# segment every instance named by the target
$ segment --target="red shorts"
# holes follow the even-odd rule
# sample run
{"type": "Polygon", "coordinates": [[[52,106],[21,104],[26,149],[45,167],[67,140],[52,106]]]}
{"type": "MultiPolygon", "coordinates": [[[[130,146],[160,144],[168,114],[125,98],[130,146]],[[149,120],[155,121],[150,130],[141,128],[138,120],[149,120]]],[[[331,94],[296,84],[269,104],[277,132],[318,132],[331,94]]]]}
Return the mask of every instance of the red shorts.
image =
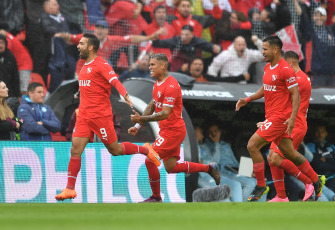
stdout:
{"type": "Polygon", "coordinates": [[[293,139],[291,137],[291,136],[286,133],[287,127],[287,125],[283,123],[286,122],[278,119],[274,120],[272,120],[268,119],[264,121],[262,125],[256,132],[256,133],[268,142],[273,142],[277,145],[279,145],[282,139],[287,138],[293,139]]]}
{"type": "MultiPolygon", "coordinates": [[[[307,131],[307,127],[295,127],[292,132],[293,144],[295,150],[298,150],[300,144],[303,140],[305,136],[307,131]]],[[[284,158],[285,158],[283,154],[280,150],[277,145],[272,142],[270,148],[270,149],[274,149],[272,150],[277,153],[284,158]]]]}
{"type": "Polygon", "coordinates": [[[112,116],[100,117],[96,118],[88,119],[78,116],[76,122],[72,137],[88,137],[90,138],[90,142],[93,142],[94,134],[94,133],[101,139],[104,144],[110,144],[116,141],[117,141],[117,137],[116,133],[114,129],[113,116],[111,115],[112,116]]]}
{"type": "Polygon", "coordinates": [[[160,131],[158,136],[153,144],[153,148],[158,154],[163,161],[165,161],[169,159],[169,158],[176,157],[178,161],[180,158],[180,147],[186,135],[186,128],[183,129],[179,131],[160,131]]]}

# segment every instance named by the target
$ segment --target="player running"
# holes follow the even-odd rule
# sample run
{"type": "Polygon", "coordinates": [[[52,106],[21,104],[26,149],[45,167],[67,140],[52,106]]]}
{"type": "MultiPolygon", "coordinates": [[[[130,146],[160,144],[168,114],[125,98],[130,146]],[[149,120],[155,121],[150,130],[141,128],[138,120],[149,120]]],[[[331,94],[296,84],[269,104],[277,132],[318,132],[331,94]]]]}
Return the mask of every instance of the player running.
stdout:
{"type": "Polygon", "coordinates": [[[262,195],[267,193],[269,189],[265,182],[264,168],[264,160],[260,150],[264,146],[272,142],[277,145],[285,157],[293,162],[301,172],[305,174],[313,183],[316,194],[316,200],[320,197],[324,183],[323,177],[317,175],[310,165],[306,158],[294,149],[291,136],[299,108],[300,102],[299,90],[294,71],[281,56],[282,42],[278,36],[269,36],[263,40],[262,54],[268,63],[264,68],[263,85],[256,93],[249,97],[241,99],[236,103],[236,111],[249,102],[264,97],[265,103],[265,117],[266,119],[249,140],[247,147],[254,164],[253,165],[254,172],[257,180],[257,186],[247,201],[257,201],[262,195]]]}
{"type": "Polygon", "coordinates": [[[113,156],[128,155],[139,153],[145,155],[150,159],[156,159],[154,155],[150,153],[146,147],[136,145],[129,142],[125,142],[118,144],[116,133],[114,129],[112,109],[110,99],[111,87],[115,87],[119,93],[123,96],[128,105],[132,108],[132,103],[125,88],[120,82],[112,67],[97,54],[100,42],[94,34],[85,33],[81,39],[77,47],[80,53],[80,58],[85,60],[85,64],[81,70],[79,77],[79,88],[81,93],[78,117],[76,123],[73,133],[70,161],[68,167],[68,182],[66,188],[59,194],[55,196],[55,200],[62,200],[76,197],[75,186],[77,175],[81,167],[81,156],[87,143],[93,141],[94,133],[100,138],[108,150],[113,156]]]}
{"type": "MultiPolygon", "coordinates": [[[[269,154],[267,158],[269,163],[277,195],[271,200],[268,202],[285,202],[289,201],[286,195],[285,189],[284,178],[284,171],[288,172],[291,175],[302,181],[305,185],[305,195],[302,201],[306,201],[313,195],[314,189],[312,183],[309,178],[305,175],[290,161],[286,159],[276,145],[272,143],[271,145],[269,154]]],[[[285,60],[292,68],[295,72],[298,84],[301,101],[299,109],[297,116],[295,125],[292,132],[293,144],[294,147],[297,151],[301,142],[302,142],[307,131],[307,114],[311,93],[311,82],[308,76],[300,69],[299,64],[299,55],[293,51],[287,51],[284,55],[285,60]]],[[[321,178],[322,182],[326,178],[321,178]]]]}
{"type": "MultiPolygon", "coordinates": [[[[168,68],[168,60],[166,55],[162,53],[151,55],[149,66],[151,77],[156,79],[153,89],[153,98],[150,102],[141,116],[134,111],[135,115],[131,115],[131,119],[136,125],[128,130],[128,133],[135,136],[137,134],[141,124],[145,122],[159,121],[160,132],[153,145],[146,143],[145,146],[149,148],[149,152],[154,154],[158,153],[159,157],[163,160],[165,168],[168,173],[176,173],[183,172],[188,173],[205,172],[210,174],[218,186],[220,183],[220,174],[217,170],[217,164],[206,165],[190,162],[177,162],[180,158],[180,147],[186,135],[186,129],[184,121],[182,117],[182,106],[183,108],[181,89],[176,79],[168,75],[167,66],[168,68]]],[[[150,184],[153,193],[151,197],[143,202],[162,202],[160,191],[160,174],[158,168],[160,161],[156,159],[154,162],[150,160],[146,159],[145,163],[148,171],[150,184]]]]}

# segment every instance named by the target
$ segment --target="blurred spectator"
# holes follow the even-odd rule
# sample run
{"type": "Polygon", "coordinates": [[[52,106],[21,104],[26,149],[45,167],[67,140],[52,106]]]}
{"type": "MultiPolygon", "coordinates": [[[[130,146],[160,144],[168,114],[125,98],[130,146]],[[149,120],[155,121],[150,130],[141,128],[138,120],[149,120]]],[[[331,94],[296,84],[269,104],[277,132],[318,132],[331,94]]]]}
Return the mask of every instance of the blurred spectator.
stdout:
{"type": "Polygon", "coordinates": [[[221,18],[222,10],[221,11],[218,5],[219,1],[216,1],[216,3],[214,6],[213,10],[212,15],[208,16],[202,16],[192,15],[191,12],[191,1],[189,0],[180,0],[177,6],[177,12],[175,13],[176,19],[173,20],[171,24],[175,29],[176,31],[176,35],[181,35],[182,28],[186,25],[193,27],[195,37],[201,37],[203,28],[206,28],[214,24],[216,19],[217,20],[221,18]]]}
{"type": "Polygon", "coordinates": [[[0,22],[7,25],[8,29],[9,32],[15,35],[21,31],[25,29],[24,26],[24,16],[23,1],[21,0],[1,0],[0,3],[0,22]]]}
{"type": "Polygon", "coordinates": [[[273,10],[268,8],[266,8],[261,11],[259,18],[257,15],[258,14],[257,9],[255,12],[255,9],[251,9],[253,13],[252,12],[251,18],[252,16],[251,24],[252,22],[252,34],[255,35],[261,39],[262,39],[275,33],[276,32],[275,15],[275,14],[273,10]]]}
{"type": "MultiPolygon", "coordinates": [[[[167,12],[166,8],[162,5],[158,5],[154,10],[154,19],[151,24],[148,25],[144,30],[144,31],[147,35],[151,35],[152,34],[156,31],[161,28],[164,28],[164,31],[159,37],[160,40],[173,38],[176,35],[174,27],[169,24],[166,20],[167,16],[167,12]]],[[[153,48],[152,47],[151,52],[156,53],[163,53],[167,56],[169,61],[171,61],[171,50],[166,48],[153,48]]]]}
{"type": "Polygon", "coordinates": [[[86,11],[86,15],[88,20],[88,25],[85,26],[89,27],[95,25],[95,23],[99,20],[100,20],[104,17],[101,8],[101,3],[100,1],[92,0],[85,0],[85,7],[87,8],[83,9],[86,11]]]}
{"type": "MultiPolygon", "coordinates": [[[[102,57],[104,60],[109,61],[110,58],[112,58],[112,66],[116,66],[117,58],[111,57],[114,51],[122,47],[131,45],[133,43],[139,43],[143,41],[147,41],[155,38],[156,39],[163,30],[159,30],[155,32],[149,36],[135,35],[120,36],[116,35],[108,35],[108,23],[104,20],[99,20],[95,25],[94,33],[100,41],[100,47],[98,51],[98,55],[102,57]],[[115,63],[113,61],[116,59],[115,63]]],[[[78,45],[81,38],[82,38],[83,34],[56,33],[54,37],[61,37],[67,42],[71,44],[78,45]]],[[[83,59],[80,59],[77,64],[77,73],[79,74],[80,71],[85,62],[83,59]]]]}
{"type": "Polygon", "coordinates": [[[243,36],[246,40],[247,44],[247,46],[251,48],[255,48],[251,41],[251,24],[247,17],[241,12],[233,10],[231,13],[225,12],[222,15],[222,17],[216,24],[214,36],[214,41],[216,44],[220,44],[222,46],[223,50],[226,50],[232,43],[235,38],[239,36],[243,36]]]}
{"type": "Polygon", "coordinates": [[[232,0],[231,3],[233,9],[236,10],[240,11],[246,15],[248,15],[248,11],[252,8],[256,7],[261,11],[273,1],[271,0],[232,0]]]}
{"type": "Polygon", "coordinates": [[[19,74],[20,80],[20,88],[21,94],[26,94],[26,91],[30,80],[30,76],[33,68],[33,65],[31,57],[28,50],[27,49],[18,39],[8,32],[5,31],[0,29],[0,34],[6,36],[8,47],[8,49],[12,52],[15,57],[18,67],[19,74]]]}
{"type": "Polygon", "coordinates": [[[57,0],[59,4],[60,8],[60,12],[62,12],[62,13],[67,20],[67,22],[70,28],[70,31],[79,33],[83,31],[84,27],[84,14],[83,1],[81,0],[70,0],[72,1],[66,0],[57,0]]]}
{"type": "MultiPolygon", "coordinates": [[[[184,66],[182,66],[182,71],[184,67],[185,68],[188,70],[184,73],[187,74],[194,78],[196,82],[208,82],[208,80],[203,76],[204,66],[204,62],[202,58],[197,56],[196,56],[191,59],[190,63],[184,66]]],[[[182,72],[184,72],[183,70],[182,72]]]]}
{"type": "Polygon", "coordinates": [[[201,55],[200,51],[204,51],[211,52],[217,55],[221,51],[221,47],[218,45],[214,45],[198,37],[195,37],[193,33],[193,27],[188,25],[184,25],[182,29],[180,36],[176,36],[171,39],[161,40],[157,40],[153,42],[153,47],[162,47],[171,49],[172,51],[171,71],[179,71],[183,64],[188,63],[193,56],[197,55],[201,55]]]}
{"type": "Polygon", "coordinates": [[[140,14],[144,5],[140,1],[134,0],[135,1],[121,0],[116,1],[110,0],[100,0],[105,5],[106,9],[104,13],[106,21],[108,22],[110,34],[119,35],[124,35],[133,34],[140,35],[143,29],[147,24],[143,17],[140,14]]]}
{"type": "Polygon", "coordinates": [[[312,40],[312,49],[311,70],[313,73],[312,86],[334,86],[335,60],[335,37],[333,33],[331,28],[325,26],[325,22],[327,18],[327,13],[325,9],[321,7],[317,7],[314,11],[313,16],[313,21],[311,25],[305,19],[305,23],[302,29],[303,34],[307,41],[312,40]]]}
{"type": "Polygon", "coordinates": [[[76,64],[75,56],[78,56],[78,50],[66,44],[64,40],[58,38],[54,38],[54,35],[59,32],[70,33],[69,27],[67,21],[60,12],[59,7],[57,0],[46,0],[44,3],[44,12],[41,17],[41,22],[44,36],[45,48],[47,53],[45,58],[48,60],[48,66],[45,66],[45,69],[49,67],[50,75],[50,85],[48,91],[51,93],[59,86],[64,79],[68,80],[74,78],[75,68],[75,62],[76,64]]]}
{"type": "Polygon", "coordinates": [[[146,78],[150,79],[149,62],[149,54],[147,54],[143,56],[143,57],[139,62],[138,64],[136,63],[133,64],[130,69],[125,71],[119,76],[119,80],[122,82],[127,79],[132,77],[139,78],[146,78]]]}
{"type": "Polygon", "coordinates": [[[211,81],[231,82],[250,81],[250,73],[248,73],[248,69],[250,65],[254,62],[259,62],[263,60],[263,56],[261,52],[261,46],[262,42],[255,36],[253,36],[253,41],[257,46],[260,50],[252,50],[247,48],[245,39],[240,36],[235,38],[234,42],[227,50],[223,51],[216,57],[214,59],[208,69],[208,76],[206,78],[211,81]],[[220,76],[217,75],[220,71],[220,76]]]}
{"type": "Polygon", "coordinates": [[[15,140],[15,132],[18,132],[20,127],[20,122],[15,120],[14,114],[7,104],[5,99],[8,97],[8,89],[6,86],[5,82],[4,82],[0,80],[0,140],[15,140]]]}
{"type": "Polygon", "coordinates": [[[49,71],[47,67],[46,52],[44,42],[44,37],[41,23],[41,16],[44,11],[43,4],[44,0],[25,0],[26,12],[26,37],[25,44],[30,52],[33,62],[33,72],[38,74],[43,77],[45,85],[47,85],[47,79],[49,71]]]}
{"type": "Polygon", "coordinates": [[[276,31],[277,31],[291,24],[291,14],[288,6],[286,2],[289,0],[273,0],[273,2],[271,5],[271,9],[274,11],[276,27],[276,31]]]}
{"type": "MultiPolygon", "coordinates": [[[[220,171],[222,184],[228,184],[232,191],[232,201],[237,202],[247,201],[248,197],[256,186],[256,178],[249,178],[242,176],[238,176],[237,172],[239,165],[231,148],[229,144],[221,140],[221,129],[215,124],[208,127],[208,139],[205,139],[205,143],[200,146],[201,151],[200,154],[200,158],[203,164],[211,163],[216,162],[220,167],[220,171]]],[[[200,174],[199,184],[205,181],[210,182],[209,178],[203,178],[204,175],[200,174]]]]}
{"type": "Polygon", "coordinates": [[[326,182],[326,186],[335,192],[335,145],[327,141],[328,132],[326,126],[322,124],[316,126],[314,136],[313,142],[308,143],[307,146],[313,154],[313,160],[311,161],[311,165],[316,172],[321,175],[325,175],[327,178],[326,182]]]}
{"type": "Polygon", "coordinates": [[[21,104],[18,109],[18,118],[23,119],[24,123],[21,128],[21,141],[52,141],[50,133],[51,132],[55,133],[61,131],[61,123],[55,115],[50,106],[43,104],[44,96],[44,92],[42,84],[38,83],[30,83],[28,87],[28,95],[24,95],[22,98],[21,104]]]}
{"type": "Polygon", "coordinates": [[[5,36],[1,34],[0,35],[0,80],[4,82],[9,90],[9,97],[19,97],[21,96],[20,91],[20,82],[18,69],[16,60],[13,54],[8,50],[7,45],[7,40],[5,36]]]}
{"type": "Polygon", "coordinates": [[[229,0],[216,0],[218,1],[218,5],[216,2],[217,1],[209,0],[203,0],[202,3],[203,9],[205,14],[207,15],[211,15],[214,7],[213,1],[222,11],[224,10],[229,12],[233,11],[232,10],[229,0]]]}

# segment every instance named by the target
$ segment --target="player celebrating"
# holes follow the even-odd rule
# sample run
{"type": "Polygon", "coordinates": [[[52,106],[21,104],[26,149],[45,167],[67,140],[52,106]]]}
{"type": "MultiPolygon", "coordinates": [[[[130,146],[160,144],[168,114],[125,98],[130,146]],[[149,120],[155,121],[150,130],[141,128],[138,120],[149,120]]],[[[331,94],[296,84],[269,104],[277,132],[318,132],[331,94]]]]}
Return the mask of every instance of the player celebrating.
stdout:
{"type": "Polygon", "coordinates": [[[148,149],[128,142],[118,143],[116,134],[114,129],[112,109],[110,99],[109,100],[112,87],[115,87],[124,98],[128,105],[132,108],[132,103],[125,89],[118,79],[111,66],[97,54],[99,47],[99,41],[94,34],[85,33],[77,46],[80,53],[80,58],[85,60],[85,64],[81,70],[79,77],[79,88],[81,93],[78,117],[76,123],[73,133],[71,152],[71,156],[68,168],[68,182],[66,188],[54,198],[57,200],[62,200],[76,197],[75,186],[77,175],[81,167],[81,156],[87,143],[93,141],[94,132],[100,138],[108,150],[113,156],[128,155],[139,153],[145,155],[149,158],[155,158],[155,156],[149,153],[148,149]]]}
{"type": "Polygon", "coordinates": [[[301,172],[305,174],[313,183],[316,194],[316,200],[321,194],[324,183],[321,176],[318,176],[312,168],[306,158],[296,151],[293,146],[291,136],[292,130],[294,126],[300,103],[300,98],[298,84],[296,80],[294,71],[281,56],[282,42],[278,36],[269,36],[263,40],[262,53],[266,61],[269,62],[264,68],[263,85],[256,93],[249,97],[241,99],[236,103],[236,111],[249,102],[264,97],[265,103],[265,117],[266,119],[249,140],[247,147],[254,164],[253,165],[254,172],[257,180],[257,186],[247,201],[257,201],[262,195],[267,193],[269,189],[265,182],[264,169],[264,160],[260,150],[262,147],[271,142],[277,145],[285,157],[293,162],[301,172]]]}
{"type": "MultiPolygon", "coordinates": [[[[146,108],[142,116],[135,112],[135,115],[131,115],[131,119],[136,125],[128,130],[128,133],[132,135],[136,135],[141,124],[145,122],[159,121],[160,132],[152,147],[149,143],[145,144],[148,148],[150,153],[156,154],[157,151],[159,157],[163,160],[165,168],[168,173],[176,173],[183,172],[188,173],[205,172],[210,174],[214,179],[218,186],[220,183],[220,175],[215,164],[207,165],[190,162],[177,162],[180,158],[180,146],[186,135],[186,129],[184,121],[182,117],[182,106],[183,108],[181,89],[176,79],[168,75],[167,66],[168,68],[168,59],[166,55],[162,53],[151,55],[149,68],[151,76],[157,80],[154,85],[153,90],[153,98],[146,108]]],[[[149,174],[150,185],[153,193],[151,197],[143,202],[162,202],[160,194],[160,175],[157,166],[160,166],[160,161],[156,159],[154,162],[146,159],[145,163],[149,174]]]]}
{"type": "MultiPolygon", "coordinates": [[[[268,160],[270,167],[275,187],[278,195],[268,202],[284,202],[289,201],[286,195],[285,189],[284,178],[284,171],[288,172],[291,175],[302,181],[305,185],[305,195],[303,201],[308,200],[312,195],[314,191],[314,188],[309,178],[305,175],[290,161],[286,159],[276,145],[272,143],[270,149],[268,160]]],[[[284,55],[285,60],[292,68],[295,72],[298,84],[301,101],[299,109],[297,116],[295,125],[292,132],[293,144],[294,148],[297,150],[301,142],[302,142],[307,131],[307,122],[306,118],[311,94],[311,83],[309,77],[300,69],[299,64],[299,55],[292,51],[287,51],[284,55]]],[[[320,178],[323,182],[325,180],[324,176],[320,178]]]]}

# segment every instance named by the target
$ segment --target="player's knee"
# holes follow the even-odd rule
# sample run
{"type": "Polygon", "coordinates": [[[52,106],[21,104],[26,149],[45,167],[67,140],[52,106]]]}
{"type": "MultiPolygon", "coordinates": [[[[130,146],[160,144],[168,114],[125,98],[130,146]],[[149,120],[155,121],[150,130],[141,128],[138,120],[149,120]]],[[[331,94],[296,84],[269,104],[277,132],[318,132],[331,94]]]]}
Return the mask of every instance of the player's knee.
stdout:
{"type": "Polygon", "coordinates": [[[77,148],[73,146],[72,145],[70,152],[72,157],[80,157],[82,153],[79,148],[77,148]]]}
{"type": "Polygon", "coordinates": [[[255,149],[255,145],[254,142],[249,140],[247,146],[247,150],[248,148],[249,153],[255,151],[256,147],[255,149]]]}

